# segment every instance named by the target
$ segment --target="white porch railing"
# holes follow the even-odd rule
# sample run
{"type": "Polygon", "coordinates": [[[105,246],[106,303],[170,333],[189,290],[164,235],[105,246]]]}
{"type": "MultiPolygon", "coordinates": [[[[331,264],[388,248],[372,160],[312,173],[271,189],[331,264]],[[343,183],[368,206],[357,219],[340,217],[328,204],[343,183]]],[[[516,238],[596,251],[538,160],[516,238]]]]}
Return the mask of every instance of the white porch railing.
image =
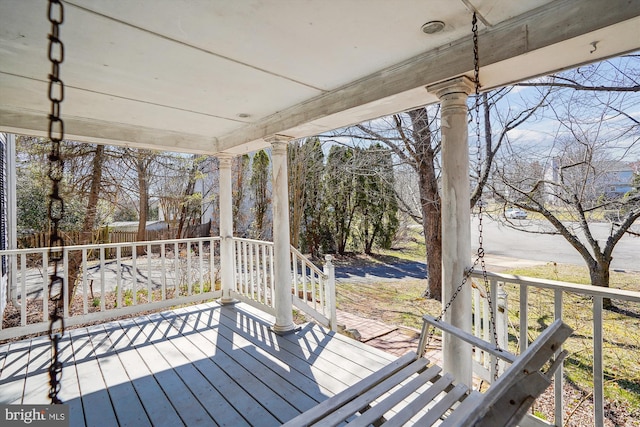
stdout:
{"type": "MultiPolygon", "coordinates": [[[[234,238],[235,260],[235,284],[233,296],[241,301],[258,306],[271,314],[275,314],[274,297],[273,243],[269,242],[240,238],[234,238]]],[[[320,323],[334,330],[336,329],[335,289],[335,276],[330,256],[326,258],[326,262],[323,271],[316,266],[297,250],[291,246],[292,290],[292,302],[294,306],[320,323]]]]}
{"type": "Polygon", "coordinates": [[[332,256],[326,254],[324,267],[322,271],[297,250],[291,247],[292,261],[293,283],[293,302],[294,306],[311,316],[320,323],[334,331],[337,331],[336,304],[335,277],[334,266],[332,262],[332,256]]]}
{"type": "MultiPolygon", "coordinates": [[[[508,308],[503,283],[495,280],[489,280],[491,303],[490,303],[483,283],[477,283],[482,281],[482,275],[477,278],[472,278],[472,286],[473,334],[487,342],[495,343],[501,348],[507,349],[508,343],[508,308]],[[496,325],[496,335],[493,334],[492,323],[496,325]],[[492,310],[494,319],[492,322],[492,310]]],[[[493,382],[497,368],[499,376],[506,368],[506,362],[499,360],[494,356],[482,350],[476,349],[473,354],[473,373],[484,381],[489,383],[493,382]]]]}
{"type": "Polygon", "coordinates": [[[257,305],[263,310],[275,315],[275,305],[274,260],[273,243],[271,242],[239,238],[233,238],[235,259],[234,272],[235,279],[233,297],[253,305],[257,305]]]}
{"type": "MultiPolygon", "coordinates": [[[[207,237],[174,240],[70,246],[64,247],[63,260],[64,289],[63,314],[67,327],[177,305],[221,297],[220,268],[220,237],[207,237]],[[68,296],[70,264],[78,263],[75,292],[71,301],[68,296]]],[[[47,248],[0,251],[0,256],[5,256],[9,267],[9,297],[15,307],[19,309],[17,326],[3,329],[0,321],[0,340],[47,331],[50,306],[42,302],[48,300],[48,276],[50,271],[47,248]]],[[[274,255],[272,242],[234,238],[234,268],[233,297],[253,305],[274,315],[274,255]]],[[[323,272],[292,247],[291,256],[293,305],[322,324],[336,330],[334,271],[329,257],[323,272]]]]}
{"type": "MultiPolygon", "coordinates": [[[[219,238],[215,237],[90,245],[66,246],[63,253],[64,296],[63,301],[63,315],[67,326],[108,319],[149,310],[210,299],[220,296],[218,272],[219,268],[219,238]],[[68,294],[70,263],[79,265],[74,294],[71,301],[68,294]],[[126,257],[122,256],[124,247],[130,255],[126,257]]],[[[50,272],[47,247],[0,251],[0,256],[6,256],[9,268],[9,297],[15,307],[20,310],[18,326],[3,329],[0,322],[0,340],[48,330],[49,304],[43,304],[48,298],[48,276],[50,272]]]]}
{"type": "MultiPolygon", "coordinates": [[[[498,295],[499,304],[494,304],[494,315],[497,320],[498,338],[503,349],[507,346],[509,332],[516,338],[519,352],[523,351],[529,344],[531,330],[539,330],[538,320],[547,316],[550,324],[555,318],[561,318],[575,329],[592,330],[592,338],[585,337],[592,342],[585,351],[593,351],[593,384],[594,426],[599,427],[604,426],[604,382],[605,356],[603,346],[603,299],[608,298],[617,303],[623,302],[636,304],[640,303],[640,292],[606,288],[555,281],[492,273],[488,273],[491,295],[498,295]],[[542,292],[553,293],[553,306],[534,308],[548,314],[540,314],[533,325],[529,323],[530,312],[533,310],[529,295],[542,292]],[[564,303],[568,300],[573,304],[590,305],[591,318],[576,319],[570,315],[564,315],[564,303]],[[518,312],[519,323],[508,326],[508,309],[518,312]],[[585,327],[584,322],[591,322],[590,326],[585,327]]],[[[528,416],[520,425],[527,426],[562,426],[564,421],[563,381],[564,365],[556,372],[554,382],[554,418],[550,424],[536,417],[528,416]]],[[[474,308],[480,308],[478,320],[474,325],[474,333],[485,340],[494,341],[487,322],[489,317],[488,306],[476,288],[474,298],[474,308]]],[[[474,371],[482,378],[491,381],[492,375],[488,373],[495,362],[488,363],[479,356],[474,371]]],[[[483,292],[482,275],[474,272],[471,276],[478,285],[474,286],[483,292]]],[[[628,316],[628,314],[616,313],[617,316],[628,316]]],[[[564,364],[570,363],[571,354],[564,364]]],[[[640,305],[633,311],[640,312],[640,305]]]]}

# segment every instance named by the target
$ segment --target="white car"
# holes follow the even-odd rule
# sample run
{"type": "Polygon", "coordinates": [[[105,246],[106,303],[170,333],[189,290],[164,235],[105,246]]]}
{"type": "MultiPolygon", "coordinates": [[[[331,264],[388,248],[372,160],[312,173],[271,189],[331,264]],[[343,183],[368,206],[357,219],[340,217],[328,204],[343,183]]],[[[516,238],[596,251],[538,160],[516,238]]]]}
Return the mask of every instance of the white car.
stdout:
{"type": "Polygon", "coordinates": [[[510,208],[505,211],[505,214],[506,218],[513,219],[526,219],[528,214],[524,211],[520,209],[516,208],[510,208]]]}

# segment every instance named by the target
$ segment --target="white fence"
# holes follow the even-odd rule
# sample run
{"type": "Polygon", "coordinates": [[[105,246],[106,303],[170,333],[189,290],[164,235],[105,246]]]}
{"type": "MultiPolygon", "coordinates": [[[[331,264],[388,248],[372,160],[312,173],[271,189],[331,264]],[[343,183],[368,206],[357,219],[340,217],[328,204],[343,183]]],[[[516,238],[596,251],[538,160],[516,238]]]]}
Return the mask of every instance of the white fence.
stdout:
{"type": "Polygon", "coordinates": [[[294,296],[293,300],[294,306],[311,316],[317,321],[335,331],[337,330],[336,306],[335,277],[334,267],[331,255],[326,255],[324,267],[322,271],[312,263],[301,253],[292,247],[291,249],[292,257],[293,287],[293,291],[294,296]]]}
{"type": "MultiPolygon", "coordinates": [[[[592,354],[593,402],[593,426],[600,427],[604,425],[604,377],[605,367],[615,371],[616,366],[607,366],[605,362],[614,363],[615,357],[606,352],[612,352],[613,343],[603,348],[603,328],[605,317],[603,307],[603,300],[610,299],[615,303],[628,307],[613,314],[618,318],[637,319],[640,308],[640,292],[606,288],[555,281],[492,273],[488,273],[489,282],[492,296],[497,295],[499,304],[494,304],[494,315],[497,320],[497,332],[501,347],[506,347],[511,335],[511,351],[522,352],[542,327],[541,323],[550,324],[555,318],[561,318],[577,331],[581,330],[581,342],[587,342],[580,352],[592,354]],[[518,320],[516,324],[508,324],[508,312],[517,315],[518,320]],[[576,316],[578,306],[587,308],[588,316],[576,316]],[[550,304],[541,303],[540,293],[547,293],[550,304]],[[567,304],[571,305],[565,310],[567,304]]],[[[565,403],[563,399],[563,384],[564,366],[571,362],[572,353],[555,375],[554,384],[554,419],[545,424],[539,418],[529,417],[521,425],[548,425],[563,426],[565,419],[565,403]]],[[[488,308],[480,295],[474,296],[474,307],[480,307],[483,314],[480,322],[475,323],[475,334],[489,341],[494,341],[485,322],[488,317],[488,308]]],[[[630,337],[629,352],[637,353],[637,347],[640,343],[640,336],[630,337]]],[[[477,371],[483,379],[487,374],[486,361],[476,364],[477,371]]],[[[475,273],[472,276],[481,292],[484,288],[481,274],[475,273]]],[[[492,360],[488,365],[490,370],[493,365],[492,360]]]]}
{"type": "MultiPolygon", "coordinates": [[[[472,280],[472,301],[473,319],[472,326],[474,335],[503,349],[507,349],[508,343],[508,308],[503,283],[493,279],[488,281],[489,285],[488,292],[481,276],[472,280]],[[492,333],[494,323],[496,328],[496,334],[492,333]]],[[[482,350],[476,349],[473,355],[473,373],[486,382],[492,383],[496,375],[502,374],[506,367],[505,362],[482,350]]]]}
{"type": "Polygon", "coordinates": [[[262,309],[274,315],[275,302],[274,299],[275,294],[273,242],[262,241],[238,238],[234,238],[235,272],[235,280],[234,297],[246,302],[260,304],[262,309]]]}
{"type": "MultiPolygon", "coordinates": [[[[323,272],[305,256],[291,246],[292,296],[292,301],[294,306],[320,323],[334,330],[336,329],[335,290],[335,283],[332,259],[327,256],[323,272]]],[[[259,304],[262,309],[275,314],[274,299],[274,272],[273,243],[241,238],[234,238],[235,248],[235,280],[234,297],[251,304],[259,304]]]]}
{"type": "MultiPolygon", "coordinates": [[[[221,296],[221,286],[219,274],[220,260],[220,237],[206,237],[184,239],[74,246],[64,247],[62,273],[64,277],[63,314],[67,327],[177,305],[213,299],[221,296]],[[74,295],[69,295],[66,288],[76,271],[74,295]]],[[[47,247],[0,251],[0,256],[4,256],[9,266],[9,298],[12,303],[2,319],[12,316],[12,327],[3,329],[0,322],[0,340],[48,330],[49,313],[53,306],[42,302],[48,300],[48,278],[50,271],[47,247]]],[[[233,296],[275,315],[273,242],[234,238],[234,273],[233,296]]],[[[330,259],[325,266],[326,272],[321,271],[299,252],[292,248],[292,297],[294,306],[335,331],[335,282],[330,259]]]]}
{"type": "MultiPolygon", "coordinates": [[[[94,245],[68,246],[64,248],[62,273],[64,277],[63,315],[67,326],[102,320],[154,309],[219,297],[219,238],[208,237],[188,239],[94,245]],[[75,289],[71,296],[67,290],[71,275],[77,274],[75,289]],[[121,256],[125,248],[131,255],[127,257],[121,256]],[[90,262],[91,254],[97,255],[96,260],[90,262]]],[[[0,339],[47,331],[50,305],[42,302],[48,300],[48,278],[50,271],[47,248],[0,251],[0,255],[6,256],[9,266],[9,297],[14,309],[13,316],[19,316],[18,326],[0,330],[0,339]]],[[[5,312],[5,317],[12,314],[5,312]]]]}

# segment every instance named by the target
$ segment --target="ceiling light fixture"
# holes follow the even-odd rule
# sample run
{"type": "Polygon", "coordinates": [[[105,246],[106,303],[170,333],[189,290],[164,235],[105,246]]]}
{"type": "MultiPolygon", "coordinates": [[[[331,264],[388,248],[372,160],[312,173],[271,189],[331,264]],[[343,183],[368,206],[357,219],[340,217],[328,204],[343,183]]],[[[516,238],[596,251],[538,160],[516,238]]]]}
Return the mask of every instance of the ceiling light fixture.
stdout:
{"type": "Polygon", "coordinates": [[[421,29],[424,33],[429,34],[433,34],[439,32],[443,30],[446,24],[442,21],[436,20],[434,21],[430,21],[422,25],[421,29]]]}

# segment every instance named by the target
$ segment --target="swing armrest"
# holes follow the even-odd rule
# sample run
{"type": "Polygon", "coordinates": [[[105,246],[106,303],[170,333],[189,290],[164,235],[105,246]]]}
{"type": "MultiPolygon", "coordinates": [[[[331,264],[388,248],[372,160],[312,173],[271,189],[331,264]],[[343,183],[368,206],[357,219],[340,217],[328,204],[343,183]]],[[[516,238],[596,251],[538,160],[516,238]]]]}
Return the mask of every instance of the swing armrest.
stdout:
{"type": "Polygon", "coordinates": [[[428,315],[424,315],[423,318],[424,323],[423,336],[426,336],[427,332],[427,325],[431,325],[464,341],[505,361],[513,363],[517,357],[511,353],[497,347],[457,327],[428,315]]]}

